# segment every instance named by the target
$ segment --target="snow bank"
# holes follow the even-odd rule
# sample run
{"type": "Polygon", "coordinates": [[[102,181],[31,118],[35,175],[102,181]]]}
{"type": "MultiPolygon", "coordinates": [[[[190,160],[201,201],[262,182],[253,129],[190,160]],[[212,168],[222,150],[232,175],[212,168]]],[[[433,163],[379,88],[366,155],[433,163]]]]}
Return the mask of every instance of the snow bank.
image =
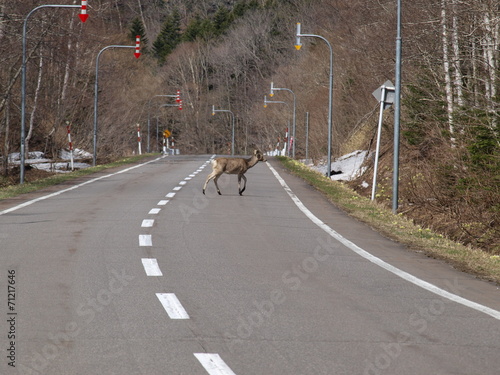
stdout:
{"type": "MultiPolygon", "coordinates": [[[[32,167],[41,170],[64,173],[71,171],[70,158],[70,152],[66,150],[61,150],[59,153],[60,158],[64,160],[68,160],[68,162],[54,162],[50,159],[46,158],[43,152],[37,151],[29,152],[24,164],[28,164],[32,167]]],[[[93,158],[91,153],[78,149],[74,149],[74,160],[93,158]]],[[[8,156],[9,163],[16,165],[20,165],[20,153],[13,153],[8,156]]],[[[73,162],[74,169],[82,169],[90,167],[90,164],[78,162],[73,162]]]]}
{"type": "MultiPolygon", "coordinates": [[[[76,148],[73,150],[73,154],[74,160],[81,159],[87,159],[94,158],[92,154],[83,150],[76,148]]],[[[70,160],[70,151],[65,149],[59,151],[59,157],[64,160],[70,160]]]]}
{"type": "MultiPolygon", "coordinates": [[[[331,162],[331,168],[334,174],[330,176],[332,180],[338,180],[349,181],[354,179],[363,174],[366,169],[367,168],[362,166],[365,160],[368,155],[368,151],[364,150],[358,150],[340,157],[331,162]]],[[[316,166],[312,166],[310,167],[324,175],[326,175],[327,167],[326,159],[316,166]]]]}

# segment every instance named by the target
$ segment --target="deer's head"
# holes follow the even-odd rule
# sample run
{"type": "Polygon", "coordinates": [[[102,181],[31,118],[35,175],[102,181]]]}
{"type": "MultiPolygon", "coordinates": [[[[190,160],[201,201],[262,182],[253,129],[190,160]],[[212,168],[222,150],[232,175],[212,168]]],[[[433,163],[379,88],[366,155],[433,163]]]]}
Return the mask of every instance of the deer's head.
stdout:
{"type": "Polygon", "coordinates": [[[260,150],[256,149],[255,151],[254,149],[254,155],[257,159],[259,161],[266,162],[267,160],[264,156],[264,155],[260,150]]]}

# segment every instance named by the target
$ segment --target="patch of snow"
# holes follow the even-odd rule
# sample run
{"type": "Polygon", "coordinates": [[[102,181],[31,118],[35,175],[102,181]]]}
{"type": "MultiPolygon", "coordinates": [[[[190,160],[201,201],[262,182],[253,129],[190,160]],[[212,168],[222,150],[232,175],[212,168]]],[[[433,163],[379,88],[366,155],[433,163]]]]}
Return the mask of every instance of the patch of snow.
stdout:
{"type": "MultiPolygon", "coordinates": [[[[89,159],[93,157],[93,155],[86,151],[76,148],[73,151],[73,156],[74,160],[79,159],[89,159]]],[[[63,149],[59,151],[59,157],[64,160],[69,160],[71,159],[70,152],[69,150],[63,149]]]]}
{"type": "MultiPolygon", "coordinates": [[[[27,164],[29,160],[30,161],[32,162],[42,160],[46,160],[48,161],[50,159],[44,159],[44,153],[39,151],[32,151],[34,152],[29,152],[26,161],[27,164]]],[[[19,152],[17,153],[12,153],[8,155],[8,162],[16,164],[16,163],[20,163],[20,154],[19,152]]]]}
{"type": "MultiPolygon", "coordinates": [[[[363,174],[366,169],[367,168],[362,166],[369,152],[365,150],[358,150],[342,156],[331,162],[331,168],[334,174],[329,177],[333,180],[337,180],[350,181],[358,177],[363,174]]],[[[322,161],[319,165],[310,167],[324,175],[326,175],[327,167],[326,161],[322,161]]]]}
{"type": "MultiPolygon", "coordinates": [[[[71,166],[69,162],[54,162],[50,159],[45,158],[43,152],[38,151],[28,152],[28,156],[25,161],[26,165],[30,165],[34,168],[47,171],[64,173],[71,171],[71,166]]],[[[79,149],[74,149],[74,160],[92,158],[92,154],[79,149]]],[[[11,153],[8,157],[9,164],[20,165],[20,153],[11,153]]],[[[75,170],[79,169],[89,168],[91,164],[74,162],[73,165],[75,170]]],[[[62,149],[59,153],[60,158],[64,160],[70,160],[70,152],[62,149]]]]}
{"type": "MultiPolygon", "coordinates": [[[[46,171],[50,172],[63,173],[71,172],[71,164],[68,162],[58,162],[56,163],[48,162],[46,163],[37,163],[31,164],[32,167],[37,169],[46,171]]],[[[77,163],[73,162],[74,169],[82,169],[90,167],[90,165],[86,163],[77,163]]]]}

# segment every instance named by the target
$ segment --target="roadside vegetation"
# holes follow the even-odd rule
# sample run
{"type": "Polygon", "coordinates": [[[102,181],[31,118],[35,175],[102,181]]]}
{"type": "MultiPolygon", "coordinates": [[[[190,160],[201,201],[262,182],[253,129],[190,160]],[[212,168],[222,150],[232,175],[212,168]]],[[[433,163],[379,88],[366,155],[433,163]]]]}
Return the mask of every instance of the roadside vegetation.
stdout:
{"type": "Polygon", "coordinates": [[[500,284],[500,256],[491,254],[480,249],[458,243],[430,229],[414,223],[414,221],[401,214],[394,215],[391,209],[380,203],[373,202],[368,198],[361,195],[345,184],[337,181],[333,181],[303,164],[290,158],[278,157],[281,163],[294,174],[300,177],[325,195],[333,204],[346,212],[353,217],[365,223],[387,237],[406,245],[409,249],[425,253],[429,257],[444,260],[460,270],[475,275],[480,278],[500,284]]]}
{"type": "Polygon", "coordinates": [[[14,197],[39,190],[45,188],[56,185],[111,168],[118,167],[123,165],[136,163],[148,157],[152,157],[152,154],[145,154],[141,155],[137,155],[124,158],[105,164],[78,170],[66,173],[58,173],[42,171],[34,169],[27,170],[25,183],[21,185],[19,183],[15,184],[4,177],[0,177],[0,200],[14,197]]]}

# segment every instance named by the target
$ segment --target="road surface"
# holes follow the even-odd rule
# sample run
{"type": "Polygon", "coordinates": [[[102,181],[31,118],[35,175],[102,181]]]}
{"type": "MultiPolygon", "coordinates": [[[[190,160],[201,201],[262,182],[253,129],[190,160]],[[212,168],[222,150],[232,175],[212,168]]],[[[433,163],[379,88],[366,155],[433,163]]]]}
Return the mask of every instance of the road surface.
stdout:
{"type": "Polygon", "coordinates": [[[495,286],[459,272],[449,266],[404,248],[343,214],[306,183],[286,173],[274,159],[248,170],[247,190],[239,197],[236,176],[225,175],[218,180],[223,196],[218,196],[211,181],[205,197],[200,190],[210,170],[209,156],[169,156],[150,160],[146,163],[110,170],[18,198],[0,201],[0,239],[1,243],[0,296],[0,373],[57,375],[90,374],[282,375],[355,374],[500,374],[500,290],[495,286]]]}

